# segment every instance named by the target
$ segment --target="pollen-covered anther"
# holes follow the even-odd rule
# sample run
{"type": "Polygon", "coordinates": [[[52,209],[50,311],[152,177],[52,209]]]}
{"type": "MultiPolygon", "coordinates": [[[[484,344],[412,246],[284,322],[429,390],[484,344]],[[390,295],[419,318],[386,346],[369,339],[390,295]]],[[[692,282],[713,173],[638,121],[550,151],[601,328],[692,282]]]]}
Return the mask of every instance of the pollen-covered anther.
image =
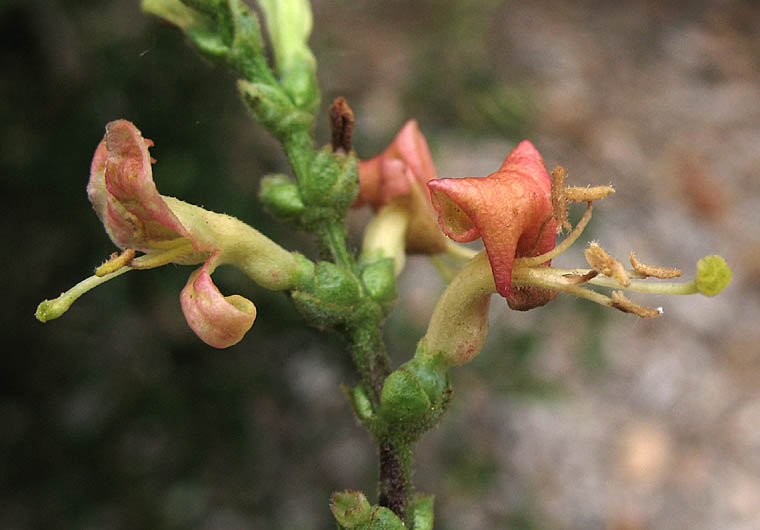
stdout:
{"type": "Polygon", "coordinates": [[[681,276],[682,271],[677,269],[655,266],[651,266],[643,264],[636,258],[635,253],[631,250],[630,257],[630,262],[635,272],[642,277],[652,277],[660,279],[669,279],[681,276]]]}
{"type": "Polygon", "coordinates": [[[133,248],[126,248],[120,253],[115,252],[111,254],[108,260],[98,267],[95,271],[95,275],[98,277],[102,277],[118,270],[127,265],[135,258],[136,252],[133,248]]]}
{"type": "Polygon", "coordinates": [[[612,186],[595,186],[593,187],[569,187],[565,188],[564,193],[566,199],[571,202],[589,202],[603,199],[616,191],[612,186]]]}
{"type": "Polygon", "coordinates": [[[643,318],[653,318],[658,316],[663,313],[661,309],[652,308],[640,305],[632,301],[625,297],[622,291],[613,291],[611,294],[611,306],[621,311],[634,314],[643,318]]]}
{"type": "Polygon", "coordinates": [[[621,285],[625,287],[629,287],[631,282],[629,277],[621,263],[609,254],[597,244],[592,242],[584,252],[587,261],[591,267],[606,276],[615,279],[621,285]]]}
{"type": "Polygon", "coordinates": [[[572,226],[568,219],[568,201],[565,193],[566,189],[564,185],[564,181],[567,173],[565,169],[561,166],[557,166],[552,170],[551,177],[551,198],[554,218],[556,221],[556,229],[558,234],[565,230],[571,230],[572,226]]]}

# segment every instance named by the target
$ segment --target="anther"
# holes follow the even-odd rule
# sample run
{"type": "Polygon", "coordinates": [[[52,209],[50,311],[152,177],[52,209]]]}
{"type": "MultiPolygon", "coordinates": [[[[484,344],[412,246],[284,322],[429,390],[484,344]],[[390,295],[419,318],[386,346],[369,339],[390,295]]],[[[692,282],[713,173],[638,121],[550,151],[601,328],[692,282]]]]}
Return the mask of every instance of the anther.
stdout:
{"type": "Polygon", "coordinates": [[[98,267],[95,271],[95,275],[98,277],[102,277],[118,270],[127,265],[135,258],[136,252],[133,248],[126,248],[120,253],[115,252],[111,254],[108,260],[98,267]]]}
{"type": "Polygon", "coordinates": [[[584,253],[585,257],[590,266],[604,275],[615,279],[621,285],[626,287],[630,286],[630,279],[621,263],[616,259],[610,255],[596,243],[591,243],[584,253]]]}
{"type": "Polygon", "coordinates": [[[624,312],[631,313],[643,318],[652,318],[660,315],[662,312],[661,308],[651,308],[637,304],[625,297],[622,291],[614,291],[611,293],[612,307],[624,312]]]}
{"type": "Polygon", "coordinates": [[[646,265],[638,261],[633,251],[630,252],[630,261],[634,271],[643,277],[652,277],[660,279],[668,279],[681,276],[682,272],[681,270],[670,268],[646,265]]]}

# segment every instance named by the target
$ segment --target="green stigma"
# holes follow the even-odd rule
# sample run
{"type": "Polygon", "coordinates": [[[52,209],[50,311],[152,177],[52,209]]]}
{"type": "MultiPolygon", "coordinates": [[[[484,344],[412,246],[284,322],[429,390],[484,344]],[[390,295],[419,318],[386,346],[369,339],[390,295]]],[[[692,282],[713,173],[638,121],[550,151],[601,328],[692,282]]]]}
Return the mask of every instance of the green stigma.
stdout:
{"type": "Polygon", "coordinates": [[[701,258],[698,262],[695,282],[698,291],[705,296],[715,296],[725,288],[730,283],[732,276],[732,272],[725,259],[718,255],[711,255],[701,258]]]}

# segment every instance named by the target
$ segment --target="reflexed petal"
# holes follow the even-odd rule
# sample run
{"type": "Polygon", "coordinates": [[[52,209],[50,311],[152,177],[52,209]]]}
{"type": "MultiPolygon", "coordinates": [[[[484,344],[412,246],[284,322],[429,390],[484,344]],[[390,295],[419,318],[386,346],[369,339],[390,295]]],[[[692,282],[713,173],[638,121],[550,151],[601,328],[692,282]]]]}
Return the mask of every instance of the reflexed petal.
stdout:
{"type": "Polygon", "coordinates": [[[424,188],[425,183],[436,177],[436,173],[429,147],[415,120],[410,120],[404,126],[387,149],[380,154],[368,160],[359,162],[360,192],[355,207],[368,203],[377,209],[387,204],[397,196],[409,194],[410,186],[419,185],[424,188]]]}
{"type": "Polygon", "coordinates": [[[91,203],[114,243],[121,248],[129,247],[146,252],[154,248],[156,244],[183,237],[193,240],[188,231],[171,211],[157,190],[152,177],[151,160],[148,149],[154,143],[143,138],[140,132],[130,121],[117,120],[107,124],[105,137],[96,150],[91,167],[91,175],[87,190],[91,203]]]}
{"type": "Polygon", "coordinates": [[[203,266],[192,273],[186,285],[181,292],[180,299],[183,312],[190,327],[206,344],[218,348],[225,348],[238,343],[252,326],[256,317],[256,308],[251,301],[239,295],[223,296],[213,282],[210,276],[210,264],[215,257],[211,257],[203,266]]]}
{"type": "Polygon", "coordinates": [[[521,291],[512,293],[511,277],[514,258],[538,255],[548,251],[554,247],[556,235],[555,222],[552,218],[551,191],[551,182],[540,155],[529,141],[522,141],[507,157],[499,170],[485,178],[438,179],[428,182],[433,206],[437,211],[439,224],[444,233],[456,241],[465,242],[482,237],[486,248],[498,292],[505,297],[514,309],[528,309],[550,301],[538,292],[521,291]]]}
{"type": "Polygon", "coordinates": [[[445,251],[446,243],[435,222],[435,217],[431,207],[429,193],[426,184],[437,176],[428,145],[415,120],[410,120],[404,126],[386,150],[372,159],[359,162],[360,191],[354,206],[369,204],[376,210],[393,203],[407,212],[409,223],[405,238],[405,251],[412,253],[436,254],[445,251]]]}

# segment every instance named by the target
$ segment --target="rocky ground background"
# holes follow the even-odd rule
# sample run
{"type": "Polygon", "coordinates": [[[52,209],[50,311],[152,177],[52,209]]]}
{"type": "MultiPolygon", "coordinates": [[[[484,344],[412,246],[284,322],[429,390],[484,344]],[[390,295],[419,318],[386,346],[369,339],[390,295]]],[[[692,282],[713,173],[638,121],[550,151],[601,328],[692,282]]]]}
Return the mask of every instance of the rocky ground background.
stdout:
{"type": "MultiPolygon", "coordinates": [[[[599,204],[587,236],[620,257],[634,249],[643,261],[682,268],[690,276],[699,257],[720,252],[736,272],[731,286],[716,299],[637,296],[636,301],[665,308],[663,317],[645,321],[564,298],[526,314],[510,312],[501,300],[493,299],[490,340],[477,360],[453,373],[455,392],[450,414],[419,444],[418,488],[436,494],[437,529],[760,529],[760,244],[760,9],[751,1],[651,2],[317,1],[313,45],[319,61],[324,105],[344,95],[357,113],[356,150],[365,158],[383,149],[406,119],[415,117],[428,138],[440,176],[482,176],[494,171],[517,140],[531,138],[549,165],[563,164],[573,185],[614,183],[618,193],[599,204]]],[[[326,498],[337,488],[375,489],[373,445],[352,420],[338,384],[354,380],[337,339],[304,330],[287,300],[250,285],[232,272],[219,274],[223,291],[253,298],[260,315],[250,335],[236,348],[218,353],[202,346],[185,326],[176,298],[189,272],[183,267],[131,275],[86,296],[61,320],[42,326],[31,317],[35,306],[81,279],[112,250],[83,194],[90,158],[107,120],[128,117],[156,142],[156,179],[162,192],[238,216],[294,248],[309,242],[270,221],[254,203],[259,176],[284,168],[277,146],[246,117],[234,92],[233,78],[204,63],[184,45],[180,35],[141,15],[133,2],[5,2],[0,5],[2,185],[6,199],[4,275],[10,297],[3,310],[8,346],[0,376],[0,527],[6,529],[257,528],[331,528],[326,498]]],[[[442,283],[426,258],[412,258],[400,281],[400,301],[386,331],[395,362],[404,362],[423,333],[442,283]]],[[[556,261],[571,267],[583,262],[580,247],[556,261]]],[[[366,214],[352,216],[353,237],[359,238],[366,214]]],[[[317,134],[328,141],[324,121],[317,134]]]]}

